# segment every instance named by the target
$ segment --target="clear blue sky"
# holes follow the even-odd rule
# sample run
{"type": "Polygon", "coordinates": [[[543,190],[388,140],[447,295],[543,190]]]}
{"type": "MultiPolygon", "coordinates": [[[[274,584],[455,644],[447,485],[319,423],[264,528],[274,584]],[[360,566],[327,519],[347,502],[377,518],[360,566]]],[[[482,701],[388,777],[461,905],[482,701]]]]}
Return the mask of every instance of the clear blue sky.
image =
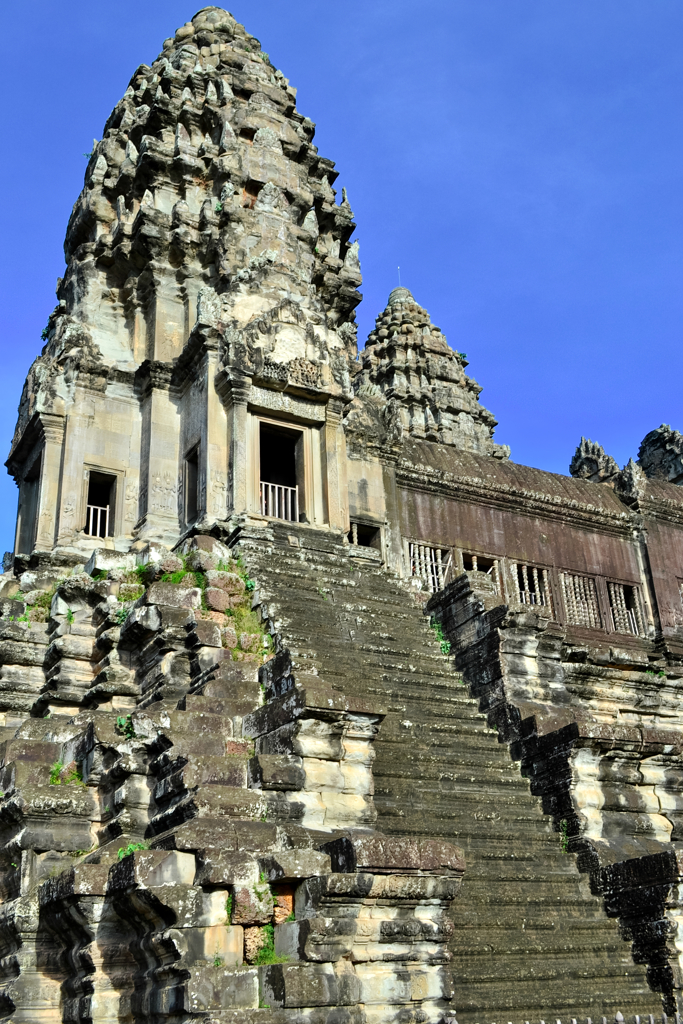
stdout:
{"type": "MultiPolygon", "coordinates": [[[[470,372],[483,386],[482,400],[499,419],[496,440],[511,445],[513,460],[564,473],[581,433],[601,442],[621,465],[635,453],[644,434],[664,421],[681,428],[682,322],[683,5],[680,0],[351,0],[339,5],[310,0],[240,0],[229,7],[299,90],[298,108],[317,123],[319,152],[335,160],[357,218],[365,297],[358,313],[363,337],[397,281],[396,270],[456,348],[468,353],[470,372]]],[[[166,38],[198,9],[182,0],[68,0],[4,6],[1,125],[2,335],[3,399],[0,416],[0,448],[8,451],[24,376],[41,345],[40,332],[55,301],[54,286],[64,267],[62,245],[70,209],[82,185],[87,153],[138,64],[154,59],[166,38]]],[[[0,480],[0,551],[12,546],[17,489],[10,478],[0,480]]]]}

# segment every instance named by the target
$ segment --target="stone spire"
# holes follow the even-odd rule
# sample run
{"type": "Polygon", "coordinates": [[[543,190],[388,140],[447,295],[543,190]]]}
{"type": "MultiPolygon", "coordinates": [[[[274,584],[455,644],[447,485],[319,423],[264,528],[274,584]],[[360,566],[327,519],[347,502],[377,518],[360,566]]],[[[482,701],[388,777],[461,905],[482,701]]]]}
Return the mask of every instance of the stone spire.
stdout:
{"type": "Polygon", "coordinates": [[[683,435],[666,424],[662,424],[660,427],[648,433],[641,443],[638,454],[638,463],[648,478],[671,482],[679,485],[683,484],[683,435]]]}
{"type": "MultiPolygon", "coordinates": [[[[334,162],[320,156],[313,142],[315,125],[295,108],[295,90],[253,37],[225,10],[207,6],[165,42],[160,57],[136,70],[121,101],[116,105],[90,155],[82,191],[73,208],[65,241],[67,270],[58,287],[59,304],[49,320],[48,342],[31,382],[34,389],[44,383],[44,403],[58,392],[68,404],[67,359],[132,370],[146,359],[170,362],[181,353],[199,313],[212,309],[211,326],[236,330],[266,313],[294,304],[297,310],[286,343],[273,332],[260,343],[266,357],[278,362],[298,357],[329,364],[348,380],[347,360],[335,368],[335,352],[355,354],[354,308],[360,300],[358,246],[350,241],[355,226],[348,200],[336,203],[334,162]]],[[[36,396],[26,395],[24,420],[36,396]]]]}
{"type": "Polygon", "coordinates": [[[613,483],[619,472],[619,468],[615,460],[605,452],[604,448],[598,443],[582,437],[573,457],[569,468],[570,474],[574,477],[600,483],[613,483]]]}
{"type": "MultiPolygon", "coordinates": [[[[296,92],[254,38],[225,10],[207,6],[164,43],[161,56],[137,69],[89,156],[83,189],[73,208],[65,240],[66,273],[58,286],[58,304],[43,335],[47,343],[28,374],[8,466],[21,488],[18,542],[22,551],[84,548],[95,543],[86,529],[86,505],[113,509],[112,530],[128,544],[174,543],[190,509],[204,521],[244,506],[246,406],[253,386],[267,389],[260,404],[272,405],[272,391],[293,388],[313,393],[320,403],[352,401],[350,371],[357,365],[354,314],[361,278],[353,215],[346,193],[336,202],[334,162],[320,156],[313,142],[315,125],[295,108],[296,92]],[[89,502],[90,482],[104,472],[114,489],[89,502]],[[193,446],[198,471],[183,468],[193,446]],[[187,487],[199,496],[186,508],[187,487]],[[227,428],[222,416],[238,419],[227,428]]],[[[332,510],[346,508],[339,498],[332,510]]]]}
{"type": "Polygon", "coordinates": [[[493,443],[492,436],[497,422],[492,414],[478,402],[481,386],[463,372],[468,363],[464,354],[451,349],[439,328],[433,324],[427,311],[419,305],[407,288],[399,287],[391,292],[386,309],[377,317],[375,329],[370,333],[361,356],[361,371],[356,378],[356,390],[359,395],[382,394],[399,405],[404,432],[415,437],[450,445],[465,451],[505,458],[509,458],[509,447],[493,443]]]}

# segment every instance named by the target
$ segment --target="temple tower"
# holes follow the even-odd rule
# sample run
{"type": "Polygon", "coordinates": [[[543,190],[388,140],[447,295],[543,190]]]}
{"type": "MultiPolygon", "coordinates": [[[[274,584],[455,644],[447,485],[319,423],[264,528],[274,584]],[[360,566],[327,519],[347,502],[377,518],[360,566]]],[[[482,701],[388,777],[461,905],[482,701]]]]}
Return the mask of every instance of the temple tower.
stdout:
{"type": "Polygon", "coordinates": [[[282,510],[293,519],[345,528],[343,409],[352,397],[349,370],[356,353],[354,314],[361,278],[352,212],[346,197],[336,202],[334,163],[320,156],[313,142],[314,124],[295,109],[295,91],[254,38],[224,10],[208,6],[177,31],[151,66],[140,65],[90,155],[84,186],[72,212],[65,243],[67,269],[58,286],[58,304],[49,319],[46,344],[27,376],[8,465],[20,488],[15,554],[39,550],[80,556],[99,546],[139,550],[152,542],[173,545],[191,528],[229,519],[232,512],[282,510]]]}

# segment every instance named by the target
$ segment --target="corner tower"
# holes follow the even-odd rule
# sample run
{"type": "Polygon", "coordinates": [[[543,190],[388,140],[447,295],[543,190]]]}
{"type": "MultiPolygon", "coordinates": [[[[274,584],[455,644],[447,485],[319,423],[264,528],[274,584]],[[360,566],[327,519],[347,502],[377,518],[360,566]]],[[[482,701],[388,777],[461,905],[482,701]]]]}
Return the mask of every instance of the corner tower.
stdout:
{"type": "Polygon", "coordinates": [[[349,369],[356,352],[354,314],[361,277],[352,211],[346,198],[336,203],[334,164],[316,152],[313,123],[295,109],[295,91],[254,38],[224,10],[208,6],[177,31],[152,65],[140,65],[90,155],[84,187],[73,209],[65,241],[67,269],[58,286],[58,304],[49,319],[46,345],[28,373],[8,465],[20,488],[15,554],[54,550],[76,557],[104,544],[123,551],[153,542],[173,545],[188,529],[244,511],[264,512],[264,502],[288,502],[291,516],[344,527],[342,411],[351,397],[349,369]],[[277,471],[278,451],[288,468],[277,471]]]}

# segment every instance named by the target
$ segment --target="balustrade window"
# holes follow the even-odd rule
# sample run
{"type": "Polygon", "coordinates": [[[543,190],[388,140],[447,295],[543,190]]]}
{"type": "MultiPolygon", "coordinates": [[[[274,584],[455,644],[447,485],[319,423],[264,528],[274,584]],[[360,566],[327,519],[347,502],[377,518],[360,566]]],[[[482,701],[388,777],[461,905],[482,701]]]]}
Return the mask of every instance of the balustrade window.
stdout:
{"type": "Polygon", "coordinates": [[[467,572],[480,572],[490,576],[494,583],[497,592],[501,594],[500,577],[500,568],[498,560],[490,557],[479,555],[473,553],[463,552],[462,555],[463,569],[467,572]]]}
{"type": "Polygon", "coordinates": [[[260,423],[260,479],[259,483],[260,509],[262,515],[289,521],[297,522],[304,516],[303,488],[304,468],[303,431],[281,427],[277,427],[265,422],[260,423]]]}
{"type": "Polygon", "coordinates": [[[116,476],[93,471],[89,471],[88,488],[85,526],[84,531],[87,536],[103,538],[114,535],[114,522],[116,491],[116,476]]]}
{"type": "Polygon", "coordinates": [[[436,593],[442,590],[451,577],[452,573],[452,556],[450,550],[417,542],[409,542],[408,547],[409,567],[410,575],[421,579],[425,587],[432,593],[436,593]]]}
{"type": "Polygon", "coordinates": [[[351,528],[348,535],[349,542],[353,545],[357,546],[370,547],[381,551],[381,532],[378,527],[364,523],[352,520],[351,523],[351,528]]]}
{"type": "Polygon", "coordinates": [[[645,632],[639,591],[637,587],[608,581],[607,585],[610,608],[614,628],[616,632],[627,633],[637,636],[644,636],[645,632]]]}
{"type": "Polygon", "coordinates": [[[547,608],[553,615],[553,604],[549,570],[521,563],[511,562],[510,567],[514,598],[518,604],[541,606],[547,608]]]}
{"type": "Polygon", "coordinates": [[[602,628],[602,621],[599,609],[596,584],[592,577],[562,572],[559,575],[568,623],[593,628],[602,628]]]}

